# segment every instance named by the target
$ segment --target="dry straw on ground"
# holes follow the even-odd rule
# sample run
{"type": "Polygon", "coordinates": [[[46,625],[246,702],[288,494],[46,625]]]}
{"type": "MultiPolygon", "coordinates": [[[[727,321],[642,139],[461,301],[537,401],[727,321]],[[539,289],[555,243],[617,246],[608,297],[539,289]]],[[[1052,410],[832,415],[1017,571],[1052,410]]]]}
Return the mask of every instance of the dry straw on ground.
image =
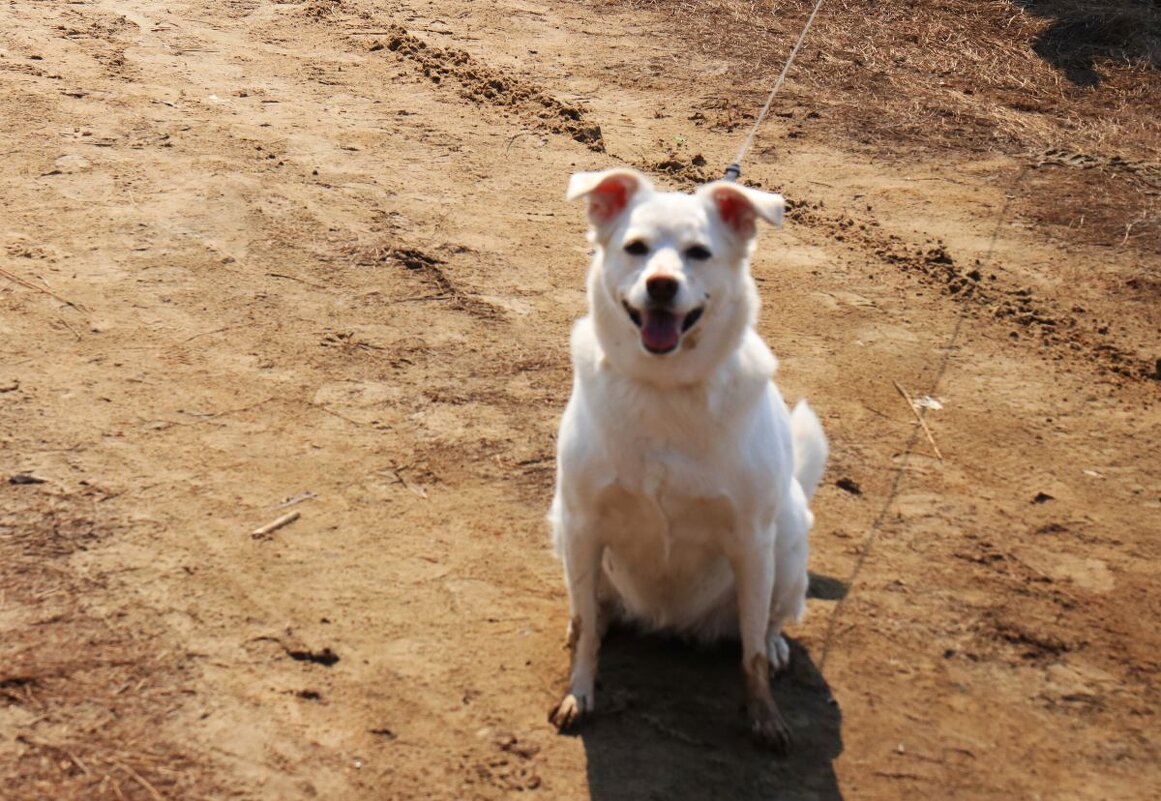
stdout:
{"type": "MultiPolygon", "coordinates": [[[[868,142],[897,137],[916,145],[953,145],[957,148],[1019,150],[1065,145],[1084,150],[1113,151],[1139,159],[1156,158],[1161,130],[1157,115],[1120,112],[1161,107],[1161,7],[1151,1],[1094,3],[1072,0],[1037,2],[951,0],[904,3],[869,0],[827,0],[784,89],[788,97],[825,112],[856,139],[868,142]]],[[[748,0],[606,0],[604,6],[649,9],[667,19],[692,50],[704,58],[729,61],[742,90],[757,94],[777,74],[814,1],[755,2],[748,0]]]]}
{"type": "MultiPolygon", "coordinates": [[[[1027,181],[1028,193],[1016,206],[1026,221],[1069,241],[1161,252],[1161,115],[1145,111],[1161,108],[1161,7],[1154,1],[1017,0],[882,2],[875,0],[826,0],[772,110],[784,129],[814,118],[818,122],[781,135],[830,137],[846,148],[863,147],[879,157],[922,149],[954,155],[1005,153],[1034,166],[1068,169],[1074,197],[1085,198],[1085,217],[1058,195],[1038,191],[1038,180],[1027,181]],[[1074,164],[1045,163],[1044,152],[1080,153],[1086,161],[1074,164]]],[[[708,125],[742,131],[752,120],[814,5],[814,0],[680,0],[603,0],[602,6],[650,11],[704,63],[727,63],[737,91],[705,97],[708,125]]],[[[755,150],[779,135],[776,121],[759,134],[755,150]]]]}

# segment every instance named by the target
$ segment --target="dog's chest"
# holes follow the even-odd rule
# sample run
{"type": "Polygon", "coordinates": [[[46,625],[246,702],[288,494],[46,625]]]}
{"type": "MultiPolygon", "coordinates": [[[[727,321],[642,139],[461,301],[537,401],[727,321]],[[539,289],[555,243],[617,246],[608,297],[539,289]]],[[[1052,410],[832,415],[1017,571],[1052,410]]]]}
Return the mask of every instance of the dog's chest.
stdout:
{"type": "Polygon", "coordinates": [[[678,393],[636,392],[630,402],[618,404],[623,413],[603,417],[604,451],[611,474],[598,502],[599,516],[606,521],[605,531],[617,539],[621,548],[643,548],[655,554],[662,549],[671,555],[675,547],[698,548],[717,540],[734,527],[735,511],[727,470],[721,462],[726,457],[717,438],[722,432],[702,400],[678,393]]]}
{"type": "Polygon", "coordinates": [[[607,487],[597,496],[598,523],[606,548],[604,563],[605,573],[629,613],[659,626],[687,626],[699,619],[730,586],[732,574],[723,553],[724,540],[732,534],[736,518],[734,504],[724,495],[698,497],[671,490],[663,475],[650,494],[631,491],[618,483],[607,487]]]}
{"type": "Polygon", "coordinates": [[[687,556],[694,561],[720,553],[722,539],[734,529],[736,514],[735,505],[706,465],[682,452],[664,448],[652,449],[645,447],[617,466],[615,481],[599,492],[596,505],[605,539],[624,561],[675,565],[687,556]]]}

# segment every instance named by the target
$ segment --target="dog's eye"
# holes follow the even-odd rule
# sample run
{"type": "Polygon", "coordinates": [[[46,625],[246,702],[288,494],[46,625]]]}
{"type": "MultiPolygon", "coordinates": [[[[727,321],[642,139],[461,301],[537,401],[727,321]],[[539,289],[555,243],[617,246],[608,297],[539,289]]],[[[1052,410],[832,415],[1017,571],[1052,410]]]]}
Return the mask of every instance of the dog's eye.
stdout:
{"type": "Polygon", "coordinates": [[[630,255],[639,256],[645,255],[649,252],[649,248],[647,244],[640,240],[634,240],[624,245],[624,251],[630,255]]]}
{"type": "Polygon", "coordinates": [[[688,258],[697,261],[704,261],[710,259],[712,255],[710,251],[706,247],[699,245],[695,245],[686,249],[685,254],[688,258]]]}

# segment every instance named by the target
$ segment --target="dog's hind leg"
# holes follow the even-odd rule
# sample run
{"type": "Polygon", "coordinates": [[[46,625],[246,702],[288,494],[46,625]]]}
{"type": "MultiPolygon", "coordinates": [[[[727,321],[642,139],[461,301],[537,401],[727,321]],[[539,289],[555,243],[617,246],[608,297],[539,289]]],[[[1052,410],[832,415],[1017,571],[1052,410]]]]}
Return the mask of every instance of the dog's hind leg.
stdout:
{"type": "Polygon", "coordinates": [[[797,492],[786,510],[778,518],[775,550],[775,581],[772,595],[766,640],[771,669],[777,673],[789,667],[790,650],[781,630],[785,624],[800,621],[805,611],[805,603],[808,586],[808,534],[811,523],[811,514],[801,493],[797,492]]]}
{"type": "Polygon", "coordinates": [[[775,571],[775,549],[767,536],[743,537],[741,541],[749,540],[753,544],[728,555],[735,576],[739,617],[739,630],[742,646],[742,664],[745,681],[747,715],[754,735],[763,743],[777,750],[785,750],[789,745],[791,737],[789,728],[775,703],[770,686],[770,661],[767,649],[767,636],[775,571]]]}
{"type": "Polygon", "coordinates": [[[593,529],[571,515],[564,515],[560,525],[565,527],[557,541],[561,543],[570,607],[570,619],[567,642],[570,653],[570,682],[568,691],[562,699],[549,713],[549,721],[562,731],[574,726],[587,714],[593,711],[595,704],[594,690],[602,625],[598,597],[603,545],[593,534],[593,529]]]}

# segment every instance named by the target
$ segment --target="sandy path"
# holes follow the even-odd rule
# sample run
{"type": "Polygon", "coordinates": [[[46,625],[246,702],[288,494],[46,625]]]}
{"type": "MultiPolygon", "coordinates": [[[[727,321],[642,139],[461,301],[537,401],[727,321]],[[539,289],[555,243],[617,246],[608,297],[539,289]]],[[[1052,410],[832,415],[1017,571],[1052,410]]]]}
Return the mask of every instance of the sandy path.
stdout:
{"type": "Polygon", "coordinates": [[[8,281],[0,282],[2,473],[46,480],[0,488],[0,776],[17,798],[495,798],[532,791],[551,798],[1151,798],[1161,790],[1157,734],[1158,387],[1144,376],[1156,345],[1154,311],[1113,307],[1097,283],[1066,279],[1086,265],[1110,275],[1136,257],[1039,240],[1024,227],[997,223],[1022,174],[1016,160],[875,160],[774,123],[746,175],[800,203],[783,232],[766,232],[755,267],[765,302],[761,327],[783,360],[783,388],[813,398],[833,439],[834,461],[819,498],[812,568],[818,579],[807,622],[796,631],[795,669],[775,687],[800,740],[792,756],[775,760],[748,745],[739,726],[734,656],[618,634],[606,650],[602,717],[580,738],[556,737],[543,718],[563,679],[564,593],[541,519],[551,488],[554,427],[568,390],[567,327],[583,310],[583,215],[561,198],[570,171],[622,161],[653,167],[675,152],[680,186],[725,164],[739,134],[690,124],[706,96],[730,91],[714,67],[647,33],[656,20],[565,3],[101,2],[11,4],[0,10],[2,268],[75,304],[8,281]],[[919,436],[893,381],[945,405],[927,414],[944,461],[919,436]],[[248,535],[304,492],[300,519],[263,540],[248,535]],[[948,291],[983,260],[978,290],[948,291]]]}

